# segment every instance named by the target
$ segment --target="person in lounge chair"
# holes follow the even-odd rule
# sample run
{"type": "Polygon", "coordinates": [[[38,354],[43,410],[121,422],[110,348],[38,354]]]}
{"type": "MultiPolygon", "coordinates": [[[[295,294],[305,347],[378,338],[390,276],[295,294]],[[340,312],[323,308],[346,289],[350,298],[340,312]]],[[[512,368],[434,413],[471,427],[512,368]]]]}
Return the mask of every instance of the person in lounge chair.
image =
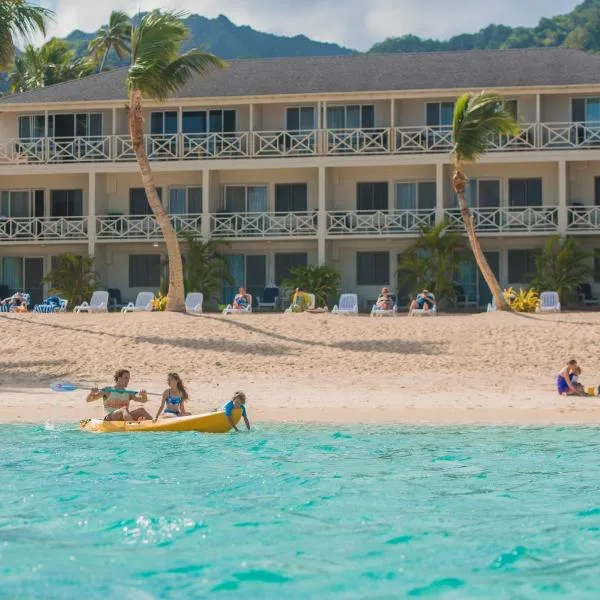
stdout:
{"type": "Polygon", "coordinates": [[[18,308],[22,306],[25,302],[25,298],[20,292],[16,292],[16,293],[9,297],[1,301],[1,304],[6,306],[18,308]]]}
{"type": "Polygon", "coordinates": [[[435,296],[430,292],[426,289],[423,289],[421,293],[416,296],[416,299],[412,301],[410,308],[411,310],[416,309],[422,310],[426,312],[430,311],[435,305],[435,296]]]}
{"type": "Polygon", "coordinates": [[[393,301],[390,293],[388,288],[384,287],[381,292],[376,302],[377,307],[382,310],[393,310],[393,301]]]}
{"type": "Polygon", "coordinates": [[[233,301],[232,306],[233,310],[246,310],[250,302],[250,299],[244,287],[240,287],[233,301]]]}

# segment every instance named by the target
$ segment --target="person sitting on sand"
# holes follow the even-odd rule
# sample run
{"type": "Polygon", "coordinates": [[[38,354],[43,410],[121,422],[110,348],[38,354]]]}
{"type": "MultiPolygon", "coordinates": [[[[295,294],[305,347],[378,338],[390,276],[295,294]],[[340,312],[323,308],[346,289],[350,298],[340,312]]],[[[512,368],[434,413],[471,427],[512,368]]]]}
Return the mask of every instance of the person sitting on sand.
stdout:
{"type": "Polygon", "coordinates": [[[114,375],[114,387],[102,389],[93,388],[87,396],[87,402],[91,402],[101,398],[103,399],[105,414],[104,421],[129,421],[152,420],[152,416],[142,407],[132,410],[129,409],[130,402],[135,401],[144,403],[148,401],[146,390],[140,390],[138,394],[133,393],[127,390],[130,379],[130,371],[126,369],[118,369],[114,375]]]}
{"type": "Polygon", "coordinates": [[[570,376],[571,383],[576,390],[582,395],[587,395],[584,387],[579,381],[579,376],[581,375],[582,371],[581,367],[578,364],[573,370],[570,376]]]}
{"type": "Polygon", "coordinates": [[[377,307],[382,310],[393,310],[393,301],[390,293],[388,288],[384,287],[381,292],[376,302],[377,307]]]}
{"type": "Polygon", "coordinates": [[[418,309],[427,312],[432,309],[435,305],[435,296],[430,292],[426,289],[423,289],[421,293],[416,296],[415,300],[413,300],[410,306],[410,310],[418,309]]]}
{"type": "Polygon", "coordinates": [[[250,301],[249,295],[247,293],[244,287],[240,287],[233,301],[232,306],[233,310],[245,310],[248,308],[250,301]]]}
{"type": "Polygon", "coordinates": [[[239,431],[233,420],[232,415],[232,410],[241,408],[243,418],[247,428],[247,430],[250,430],[250,424],[247,415],[245,406],[246,400],[246,394],[242,391],[236,391],[230,401],[225,404],[223,410],[234,430],[239,431]]]}
{"type": "MultiPolygon", "coordinates": [[[[583,395],[573,383],[573,377],[577,377],[576,370],[580,368],[575,358],[568,361],[566,366],[557,376],[556,382],[558,394],[560,395],[575,396],[583,395]]],[[[576,385],[578,384],[577,378],[575,381],[576,385]]]]}
{"type": "Polygon", "coordinates": [[[164,409],[162,416],[168,418],[186,416],[190,414],[185,411],[185,402],[190,398],[180,377],[177,373],[172,372],[168,374],[168,382],[169,388],[163,392],[161,404],[154,420],[156,422],[164,409]]]}
{"type": "Polygon", "coordinates": [[[306,292],[303,292],[300,288],[296,288],[296,289],[292,298],[291,312],[302,312],[310,308],[312,303],[312,298],[310,294],[306,292]]]}

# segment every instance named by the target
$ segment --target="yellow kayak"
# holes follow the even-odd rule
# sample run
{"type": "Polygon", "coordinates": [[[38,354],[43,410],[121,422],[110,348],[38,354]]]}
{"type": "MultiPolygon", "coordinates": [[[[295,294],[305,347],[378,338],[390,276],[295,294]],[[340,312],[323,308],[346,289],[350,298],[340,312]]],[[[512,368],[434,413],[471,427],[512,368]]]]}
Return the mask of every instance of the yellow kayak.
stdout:
{"type": "MultiPolygon", "coordinates": [[[[80,421],[80,430],[97,433],[167,431],[194,431],[210,433],[225,433],[232,429],[231,425],[223,411],[205,414],[159,419],[156,423],[152,421],[131,422],[115,421],[106,421],[99,419],[88,419],[80,421]]],[[[236,425],[241,419],[241,409],[233,409],[232,418],[236,425]]]]}

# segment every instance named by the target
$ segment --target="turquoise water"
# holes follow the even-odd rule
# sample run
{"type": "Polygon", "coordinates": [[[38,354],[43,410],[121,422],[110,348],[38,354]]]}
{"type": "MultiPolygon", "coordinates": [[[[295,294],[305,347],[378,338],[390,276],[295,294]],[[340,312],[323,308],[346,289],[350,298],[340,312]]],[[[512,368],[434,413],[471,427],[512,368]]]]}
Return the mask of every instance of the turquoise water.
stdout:
{"type": "Polygon", "coordinates": [[[270,426],[248,434],[213,436],[190,434],[91,435],[63,426],[1,426],[0,431],[0,598],[117,598],[141,600],[156,598],[319,598],[600,598],[600,430],[587,428],[540,429],[270,426]]]}

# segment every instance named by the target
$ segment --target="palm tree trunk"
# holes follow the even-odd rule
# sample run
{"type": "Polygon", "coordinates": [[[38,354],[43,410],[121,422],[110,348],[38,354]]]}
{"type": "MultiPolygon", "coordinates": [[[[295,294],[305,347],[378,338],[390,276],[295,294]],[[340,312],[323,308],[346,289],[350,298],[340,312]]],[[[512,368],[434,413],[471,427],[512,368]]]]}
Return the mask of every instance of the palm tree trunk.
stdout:
{"type": "Polygon", "coordinates": [[[100,73],[103,71],[105,64],[110,48],[110,47],[111,46],[107,47],[104,53],[102,61],[98,72],[100,73]]]}
{"type": "Polygon", "coordinates": [[[474,227],[471,213],[465,197],[465,187],[467,179],[465,175],[460,168],[455,168],[453,175],[453,186],[458,198],[461,211],[462,218],[470,245],[477,265],[494,298],[496,304],[497,310],[508,310],[508,306],[501,288],[482,251],[474,227]]]}
{"type": "Polygon", "coordinates": [[[167,311],[183,312],[185,308],[184,303],[184,283],[182,257],[179,242],[175,231],[170,222],[168,214],[165,210],[158,196],[153,175],[145,149],[143,133],[143,117],[141,92],[135,90],[130,93],[130,103],[128,110],[129,129],[133,148],[135,152],[148,202],[160,228],[166,244],[169,262],[169,285],[167,311]]]}

